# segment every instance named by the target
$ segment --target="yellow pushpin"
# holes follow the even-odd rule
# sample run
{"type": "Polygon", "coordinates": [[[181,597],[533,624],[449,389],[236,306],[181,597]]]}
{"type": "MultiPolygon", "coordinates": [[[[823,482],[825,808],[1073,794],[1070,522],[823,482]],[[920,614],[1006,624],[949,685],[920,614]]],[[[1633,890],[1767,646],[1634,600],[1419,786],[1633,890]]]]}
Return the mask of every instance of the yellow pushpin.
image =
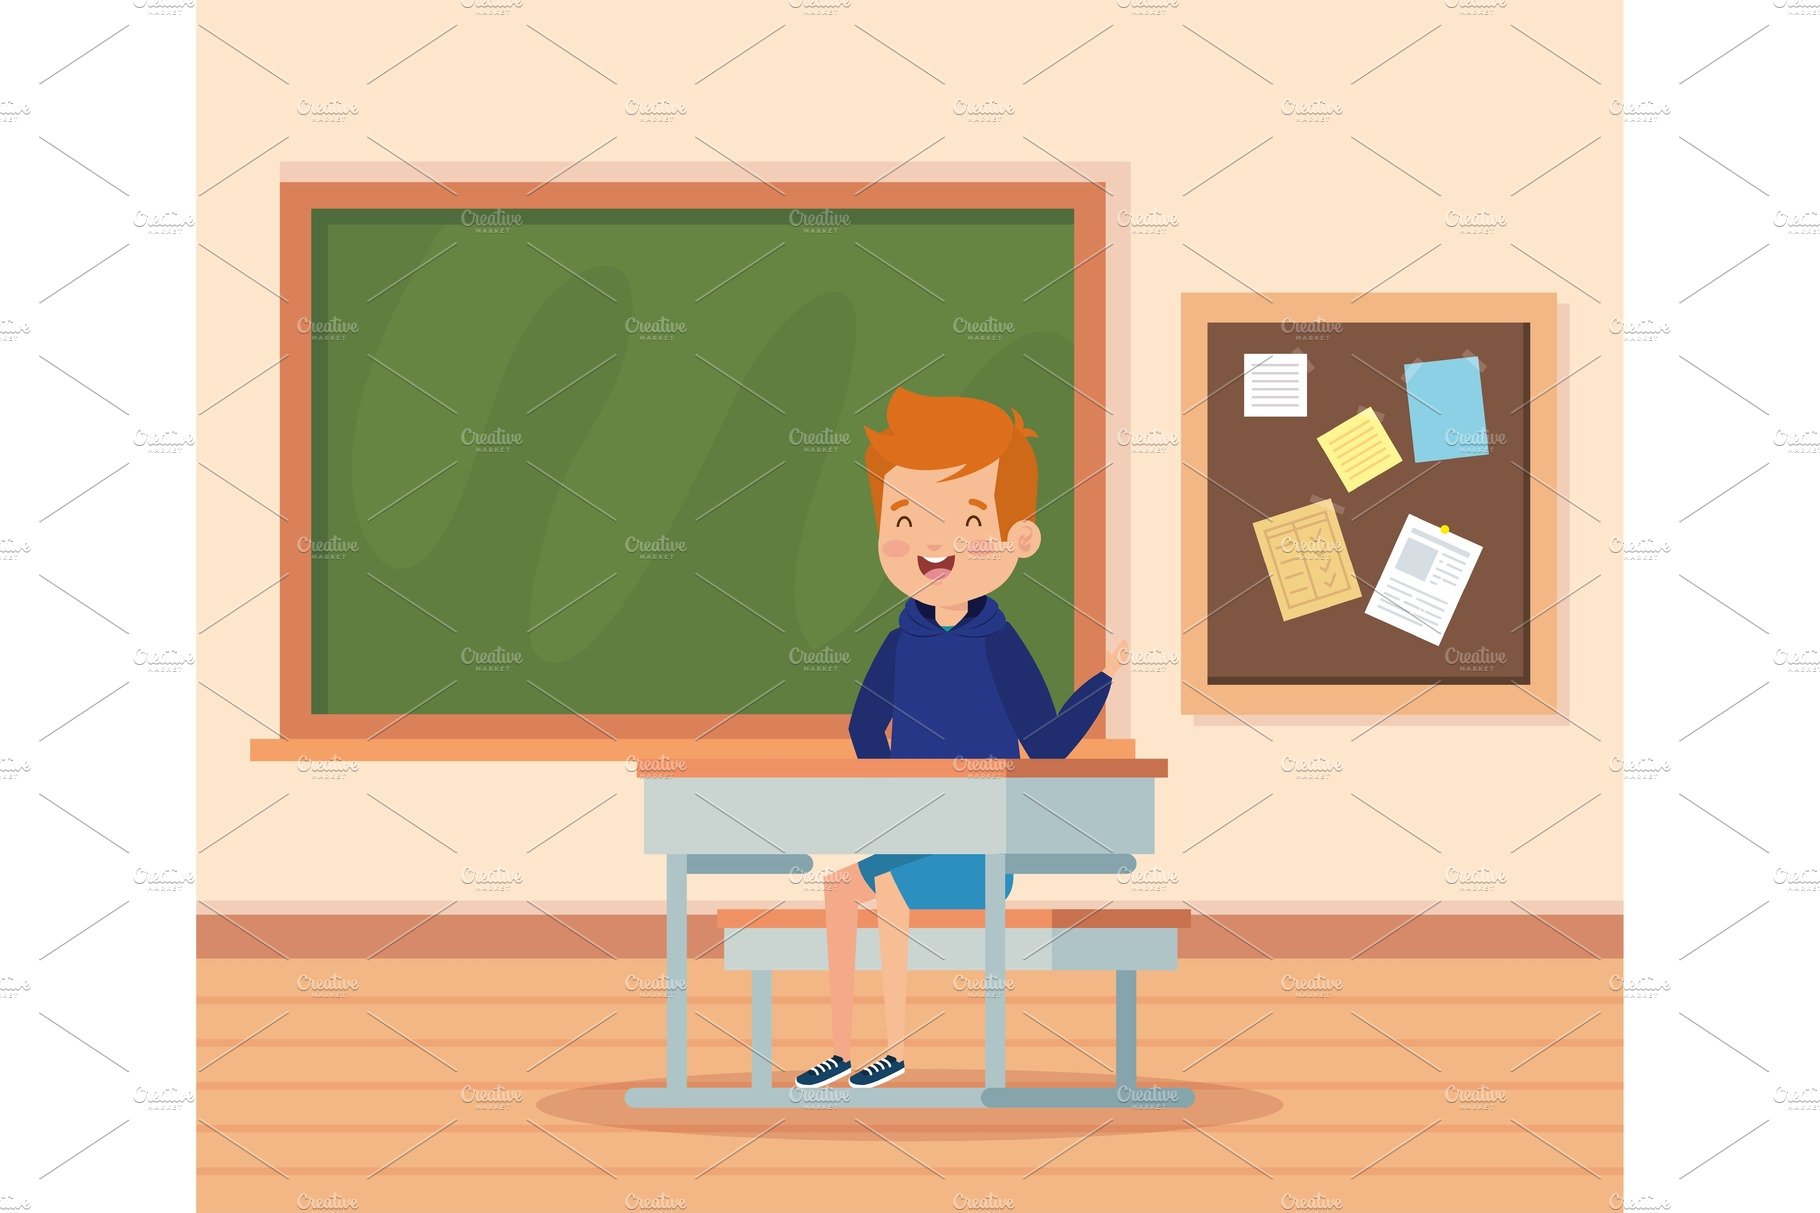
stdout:
{"type": "Polygon", "coordinates": [[[1450,533],[1450,526],[1446,524],[1442,524],[1439,528],[1440,533],[1445,534],[1450,533]]]}

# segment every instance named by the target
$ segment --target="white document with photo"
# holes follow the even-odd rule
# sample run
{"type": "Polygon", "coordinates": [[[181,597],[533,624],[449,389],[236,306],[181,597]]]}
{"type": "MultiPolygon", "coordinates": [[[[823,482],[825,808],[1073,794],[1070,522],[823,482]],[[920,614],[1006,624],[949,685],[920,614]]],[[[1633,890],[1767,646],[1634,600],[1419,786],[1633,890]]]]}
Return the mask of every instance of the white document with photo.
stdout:
{"type": "Polygon", "coordinates": [[[1410,514],[1406,519],[1364,613],[1432,644],[1440,644],[1482,550],[1481,546],[1410,514]]]}
{"type": "Polygon", "coordinates": [[[1308,405],[1307,381],[1308,359],[1306,353],[1248,353],[1243,356],[1244,366],[1243,412],[1245,417],[1306,417],[1308,405]]]}

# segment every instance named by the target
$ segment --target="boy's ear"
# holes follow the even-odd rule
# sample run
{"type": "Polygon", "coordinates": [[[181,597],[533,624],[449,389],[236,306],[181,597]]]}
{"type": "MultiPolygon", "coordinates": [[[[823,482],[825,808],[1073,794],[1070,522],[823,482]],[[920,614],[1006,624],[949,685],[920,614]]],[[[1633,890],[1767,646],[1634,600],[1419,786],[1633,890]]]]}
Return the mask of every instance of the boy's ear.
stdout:
{"type": "Polygon", "coordinates": [[[1013,524],[1007,536],[1007,541],[1017,559],[1024,559],[1034,555],[1040,547],[1042,538],[1040,530],[1033,520],[1026,519],[1013,524]]]}

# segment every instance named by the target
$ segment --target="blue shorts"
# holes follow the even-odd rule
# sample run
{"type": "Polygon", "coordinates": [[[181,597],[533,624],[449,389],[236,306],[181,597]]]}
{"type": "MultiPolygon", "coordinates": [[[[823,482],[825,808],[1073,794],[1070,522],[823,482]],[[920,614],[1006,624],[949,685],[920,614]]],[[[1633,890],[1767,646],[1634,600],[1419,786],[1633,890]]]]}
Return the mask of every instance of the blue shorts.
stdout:
{"type": "MultiPolygon", "coordinates": [[[[870,856],[860,861],[857,868],[869,887],[876,891],[876,876],[889,871],[905,903],[914,910],[980,910],[984,909],[985,860],[983,855],[915,855],[894,854],[870,856]]],[[[1011,891],[1014,877],[1008,873],[1005,879],[1006,895],[1011,891]]]]}

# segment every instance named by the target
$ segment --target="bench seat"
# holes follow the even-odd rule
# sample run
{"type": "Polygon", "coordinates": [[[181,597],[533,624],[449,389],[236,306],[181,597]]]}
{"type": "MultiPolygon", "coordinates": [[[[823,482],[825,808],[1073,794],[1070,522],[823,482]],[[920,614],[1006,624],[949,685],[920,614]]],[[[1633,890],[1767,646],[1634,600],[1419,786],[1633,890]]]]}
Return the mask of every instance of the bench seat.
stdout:
{"type": "MultiPolygon", "coordinates": [[[[980,1096],[1025,1106],[1061,1106],[1069,1101],[1094,1100],[1097,1106],[1125,1106],[1143,1096],[1137,1090],[1136,972],[1177,968],[1177,932],[1189,926],[1189,910],[1022,907],[1006,910],[1005,971],[1094,971],[1114,974],[1115,1086],[1090,1089],[993,1090],[980,1096]]],[[[724,909],[717,914],[725,967],[751,973],[752,1025],[752,1090],[767,1093],[772,1085],[772,973],[827,970],[826,918],[821,908],[781,907],[766,909],[724,909]]],[[[910,911],[909,969],[985,971],[985,932],[983,911],[910,911]]],[[[880,927],[875,911],[861,910],[856,948],[856,970],[878,969],[880,927]]],[[[1192,1102],[1192,1093],[1172,1090],[1164,1106],[1183,1107],[1192,1102]]],[[[988,999],[1004,999],[1005,990],[985,992],[988,999]]]]}
{"type": "MultiPolygon", "coordinates": [[[[987,1087],[961,1093],[907,1089],[893,1094],[917,1106],[948,1106],[949,1098],[978,1098],[987,1106],[1052,1107],[1188,1107],[1195,1095],[1186,1089],[1138,1089],[1138,972],[1176,968],[1176,935],[1191,923],[1188,909],[1123,909],[1021,905],[1005,909],[1005,973],[1111,973],[1114,996],[1114,1061],[1111,1085],[1100,1087],[987,1087]]],[[[828,969],[828,921],[820,908],[774,905],[768,909],[724,909],[715,915],[726,967],[752,974],[752,1082],[746,1103],[728,1094],[729,1106],[769,1106],[779,1098],[772,1090],[772,973],[822,973],[828,969]]],[[[986,965],[986,911],[910,911],[910,968],[984,973],[986,965]]],[[[854,969],[879,968],[879,919],[876,911],[860,910],[854,969]]],[[[1004,1000],[1006,990],[986,991],[987,1000],[1004,1000]]]]}
{"type": "MultiPolygon", "coordinates": [[[[1161,909],[1007,908],[1006,971],[1095,971],[1100,972],[1174,970],[1177,966],[1177,932],[1188,927],[1190,912],[1161,909]]],[[[760,972],[825,971],[828,963],[824,916],[820,908],[728,909],[717,914],[726,969],[760,972]]],[[[985,939],[983,911],[911,911],[908,962],[910,969],[979,971],[985,968],[985,939]]],[[[874,911],[861,911],[854,966],[861,971],[879,968],[879,926],[874,911]]]]}

